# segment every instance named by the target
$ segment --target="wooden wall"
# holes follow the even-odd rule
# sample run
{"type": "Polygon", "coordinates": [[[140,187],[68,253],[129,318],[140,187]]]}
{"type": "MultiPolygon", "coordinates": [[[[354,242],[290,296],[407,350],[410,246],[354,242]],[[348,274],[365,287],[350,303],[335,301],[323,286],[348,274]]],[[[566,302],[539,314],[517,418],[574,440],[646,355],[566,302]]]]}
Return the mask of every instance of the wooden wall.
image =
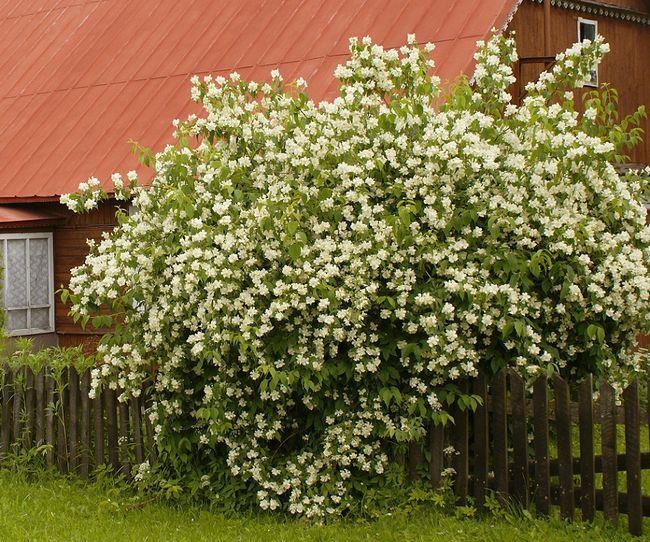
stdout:
{"type": "MultiPolygon", "coordinates": [[[[572,10],[552,6],[551,17],[551,38],[553,55],[567,48],[577,40],[577,21],[579,17],[598,21],[598,31],[611,46],[611,50],[599,68],[599,81],[611,83],[619,92],[620,98],[619,106],[621,114],[630,114],[640,105],[645,105],[650,111],[650,26],[618,20],[610,17],[582,13],[572,10]]],[[[517,48],[520,57],[544,56],[544,30],[543,5],[529,0],[523,0],[508,28],[516,32],[517,48]]],[[[646,131],[645,141],[630,154],[633,162],[650,164],[650,122],[647,118],[642,128],[646,131]]],[[[619,0],[616,4],[641,11],[648,9],[643,7],[646,2],[639,0],[619,0]]],[[[535,79],[542,66],[536,65],[523,70],[523,77],[526,82],[535,79]]]]}
{"type": "MultiPolygon", "coordinates": [[[[54,280],[55,290],[68,285],[70,277],[70,270],[74,267],[82,264],[88,251],[86,240],[91,239],[99,241],[103,232],[112,229],[116,222],[115,217],[116,205],[105,201],[98,209],[86,214],[70,214],[68,219],[64,225],[54,228],[54,280]]],[[[69,308],[62,303],[60,298],[57,294],[55,302],[55,323],[60,346],[74,346],[82,344],[92,348],[99,339],[99,335],[90,327],[84,330],[68,316],[69,308]]]]}

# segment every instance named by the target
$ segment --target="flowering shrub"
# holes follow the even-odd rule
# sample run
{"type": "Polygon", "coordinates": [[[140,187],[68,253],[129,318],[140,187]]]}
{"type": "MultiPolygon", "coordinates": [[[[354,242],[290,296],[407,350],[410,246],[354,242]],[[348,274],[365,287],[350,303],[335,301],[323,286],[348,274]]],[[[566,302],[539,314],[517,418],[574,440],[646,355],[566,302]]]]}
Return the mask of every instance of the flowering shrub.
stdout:
{"type": "MultiPolygon", "coordinates": [[[[619,384],[640,365],[633,348],[637,331],[648,328],[650,230],[645,224],[641,177],[618,175],[610,163],[635,136],[620,137],[617,146],[606,139],[596,95],[583,115],[576,112],[570,88],[579,87],[608,48],[603,42],[577,44],[558,57],[554,67],[529,86],[521,105],[512,105],[507,89],[514,81],[510,63],[516,60],[513,38],[497,36],[479,46],[472,85],[462,80],[443,98],[437,78],[430,76],[429,46],[420,49],[412,38],[399,50],[385,50],[368,39],[351,40],[351,59],[336,70],[341,97],[317,105],[308,99],[303,80],[287,86],[276,71],[270,83],[244,82],[237,76],[195,79],[192,96],[206,111],[176,125],[176,143],[156,156],[151,187],[133,189],[137,215],[119,214],[119,226],[92,250],[84,265],[74,270],[69,291],[74,317],[102,326],[117,325],[99,347],[104,360],[93,376],[93,387],[105,384],[137,396],[144,380],[155,376],[154,423],[162,467],[192,487],[222,497],[243,498],[253,495],[262,508],[315,517],[344,512],[363,488],[379,484],[388,462],[383,441],[420,439],[429,423],[446,421],[445,406],[457,399],[463,407],[476,405],[473,397],[459,394],[459,380],[510,366],[531,377],[552,369],[574,377],[593,371],[608,374],[619,384]]],[[[91,208],[105,193],[98,187],[64,199],[75,209],[91,208]]]]}

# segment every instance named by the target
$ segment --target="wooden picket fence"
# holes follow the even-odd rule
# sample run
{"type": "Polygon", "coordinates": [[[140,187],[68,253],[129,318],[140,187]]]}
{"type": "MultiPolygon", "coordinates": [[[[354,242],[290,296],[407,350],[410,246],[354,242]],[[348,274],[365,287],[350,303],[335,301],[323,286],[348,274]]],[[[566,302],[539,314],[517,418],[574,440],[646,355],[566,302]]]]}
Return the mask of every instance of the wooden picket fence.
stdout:
{"type": "Polygon", "coordinates": [[[47,466],[56,467],[63,472],[75,472],[86,478],[97,467],[105,465],[128,479],[131,475],[131,467],[133,463],[139,464],[155,454],[152,427],[143,409],[147,396],[131,399],[128,404],[117,401],[117,391],[106,389],[94,399],[89,399],[90,383],[90,370],[85,371],[80,376],[74,368],[69,368],[56,375],[50,370],[42,370],[35,375],[29,367],[14,370],[5,366],[2,390],[2,411],[0,425],[0,455],[28,450],[40,445],[45,445],[47,466]]]}
{"type": "MultiPolygon", "coordinates": [[[[641,426],[650,423],[646,409],[642,413],[639,397],[639,383],[635,380],[623,391],[623,407],[616,405],[614,391],[606,382],[599,383],[599,401],[594,402],[593,380],[590,376],[582,382],[578,389],[570,390],[569,384],[557,375],[549,379],[542,377],[536,380],[531,393],[526,388],[524,380],[516,373],[504,370],[488,381],[484,375],[465,385],[465,390],[481,397],[483,404],[474,412],[456,410],[454,414],[455,424],[449,428],[433,427],[429,437],[429,476],[434,485],[440,482],[442,470],[449,466],[455,470],[453,485],[460,503],[464,503],[471,496],[479,509],[484,506],[488,491],[493,491],[502,499],[516,502],[525,508],[534,502],[536,514],[543,516],[550,514],[552,505],[558,505],[561,517],[573,521],[578,505],[582,520],[591,521],[599,509],[609,521],[616,524],[620,513],[627,514],[630,534],[642,535],[643,516],[650,516],[650,495],[642,495],[641,471],[650,469],[650,453],[641,453],[641,426]],[[617,441],[617,425],[624,425],[624,453],[618,452],[621,447],[617,441]],[[619,491],[619,472],[626,472],[626,492],[619,491]],[[600,432],[601,454],[595,455],[595,433],[600,432]],[[456,450],[451,458],[445,458],[443,451],[448,444],[456,450]],[[578,450],[574,450],[573,438],[577,428],[578,450]],[[597,473],[602,474],[602,484],[597,488],[597,473]]],[[[409,454],[409,474],[414,479],[421,464],[422,446],[412,445],[409,454]]],[[[650,381],[647,390],[650,397],[650,381]]]]}
{"type": "MultiPolygon", "coordinates": [[[[642,495],[641,470],[650,470],[650,453],[641,453],[641,426],[649,423],[648,408],[641,410],[637,380],[624,391],[622,407],[616,405],[612,387],[600,382],[598,402],[594,402],[592,377],[587,378],[574,390],[559,376],[538,378],[530,393],[520,375],[505,370],[490,379],[482,375],[463,385],[465,390],[481,397],[483,403],[473,412],[457,409],[453,412],[455,423],[446,427],[433,426],[425,443],[411,443],[408,456],[408,475],[415,480],[426,467],[432,485],[439,485],[446,468],[454,468],[453,485],[459,503],[466,503],[470,497],[479,509],[485,505],[488,493],[493,492],[500,499],[527,507],[534,504],[537,515],[549,515],[552,506],[558,506],[562,518],[573,520],[579,507],[581,519],[591,521],[599,509],[610,522],[616,523],[620,514],[627,514],[629,531],[640,536],[644,516],[650,516],[650,495],[642,495]],[[619,491],[619,472],[626,472],[625,491],[619,491]],[[617,425],[624,426],[624,443],[617,442],[617,425]],[[599,435],[602,453],[595,455],[595,437],[599,435]],[[577,430],[578,450],[573,450],[573,436],[577,430]],[[444,453],[450,445],[455,449],[452,455],[444,453]],[[597,474],[601,474],[602,484],[597,484],[597,474]]],[[[13,371],[6,368],[2,384],[2,407],[0,423],[0,455],[46,443],[48,465],[86,477],[94,468],[104,465],[130,479],[132,465],[155,455],[152,428],[144,411],[148,398],[147,390],[127,404],[119,403],[114,390],[105,390],[97,398],[89,399],[90,375],[88,371],[80,375],[73,367],[54,378],[48,370],[34,374],[28,367],[13,371]]]]}

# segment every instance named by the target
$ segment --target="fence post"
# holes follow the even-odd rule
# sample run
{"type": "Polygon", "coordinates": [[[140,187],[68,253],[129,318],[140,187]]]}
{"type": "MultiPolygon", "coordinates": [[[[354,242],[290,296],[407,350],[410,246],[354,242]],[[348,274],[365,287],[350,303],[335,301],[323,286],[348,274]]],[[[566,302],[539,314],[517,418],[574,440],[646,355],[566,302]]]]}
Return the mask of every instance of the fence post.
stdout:
{"type": "Polygon", "coordinates": [[[523,507],[528,507],[528,433],[526,411],[525,382],[521,376],[513,369],[510,374],[511,411],[512,415],[513,459],[514,464],[512,474],[513,490],[514,496],[523,507]]]}
{"type": "Polygon", "coordinates": [[[502,370],[493,378],[492,387],[493,419],[493,449],[496,490],[503,499],[507,498],[509,494],[508,475],[508,456],[507,433],[507,402],[506,371],[502,370]]]}
{"type": "Polygon", "coordinates": [[[581,504],[582,520],[591,522],[594,518],[595,508],[595,464],[593,438],[593,380],[592,375],[587,375],[580,386],[579,395],[579,431],[580,453],[580,498],[581,504]]]}
{"type": "Polygon", "coordinates": [[[638,386],[636,378],[628,386],[623,393],[625,414],[626,471],[627,483],[627,506],[628,526],[631,534],[639,537],[642,533],[642,520],[643,516],[642,507],[641,478],[640,435],[640,424],[638,386]]]}
{"type": "Polygon", "coordinates": [[[601,428],[603,484],[603,512],[606,519],[616,525],[618,518],[618,491],[617,468],[616,423],[616,415],[613,388],[602,378],[600,388],[601,428]]]}
{"type": "Polygon", "coordinates": [[[557,434],[558,464],[560,487],[560,514],[563,519],[572,520],[574,515],[573,459],[571,445],[571,422],[569,388],[567,382],[555,373],[553,379],[555,398],[555,414],[557,434]]]}
{"type": "Polygon", "coordinates": [[[484,373],[480,373],[474,381],[474,394],[479,396],[482,400],[482,404],[478,406],[474,416],[474,443],[475,447],[474,456],[475,460],[474,465],[474,497],[478,508],[480,509],[484,506],[487,487],[488,473],[488,458],[489,444],[488,421],[487,386],[487,382],[484,373]]]}

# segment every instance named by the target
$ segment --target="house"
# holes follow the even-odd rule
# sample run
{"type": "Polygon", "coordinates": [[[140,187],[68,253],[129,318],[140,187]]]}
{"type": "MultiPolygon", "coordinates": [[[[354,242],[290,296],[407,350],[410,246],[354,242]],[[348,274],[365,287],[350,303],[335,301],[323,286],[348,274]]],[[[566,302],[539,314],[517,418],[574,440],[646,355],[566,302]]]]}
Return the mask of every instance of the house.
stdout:
{"type": "MultiPolygon", "coordinates": [[[[186,116],[194,108],[188,98],[191,74],[225,74],[235,70],[245,78],[264,80],[275,67],[288,79],[304,76],[315,99],[330,99],[338,92],[332,70],[347,57],[348,37],[368,35],[386,47],[402,45],[408,33],[415,33],[420,42],[436,42],[435,58],[439,76],[448,81],[472,70],[475,41],[486,38],[493,28],[516,30],[521,59],[519,70],[524,80],[531,80],[551,61],[550,57],[577,40],[603,34],[613,48],[590,82],[594,87],[608,80],[621,91],[623,113],[630,112],[636,104],[650,104],[650,2],[641,0],[523,0],[189,0],[180,3],[174,0],[13,0],[0,7],[0,248],[5,264],[3,300],[10,336],[31,335],[39,345],[56,344],[64,346],[94,343],[99,335],[76,325],[54,291],[68,282],[70,269],[84,260],[87,238],[96,239],[115,224],[115,203],[108,203],[85,215],[71,215],[58,201],[60,194],[70,192],[91,175],[107,182],[112,172],[139,169],[128,140],[132,139],[158,151],[171,137],[172,119],[186,116]]],[[[633,155],[634,162],[650,163],[650,143],[646,141],[633,155]]]]}

